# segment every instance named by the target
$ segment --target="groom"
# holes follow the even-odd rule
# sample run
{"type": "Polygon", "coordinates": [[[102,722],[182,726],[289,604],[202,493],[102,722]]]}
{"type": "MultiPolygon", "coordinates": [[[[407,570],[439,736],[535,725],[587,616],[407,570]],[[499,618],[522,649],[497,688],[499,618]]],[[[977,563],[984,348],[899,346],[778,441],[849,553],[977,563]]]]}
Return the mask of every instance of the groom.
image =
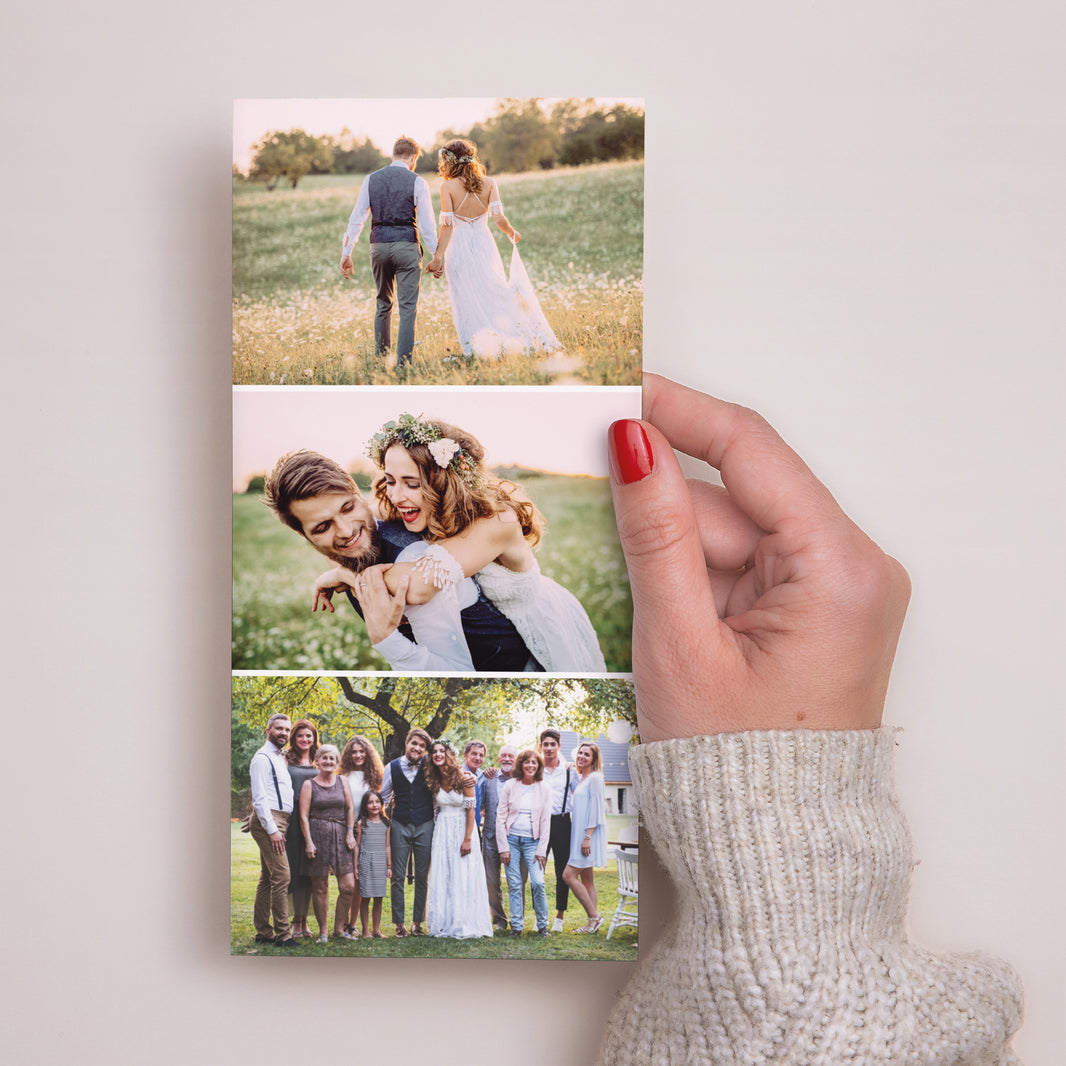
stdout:
{"type": "Polygon", "coordinates": [[[352,251],[363,229],[367,216],[371,215],[370,254],[372,271],[377,288],[377,308],[374,327],[376,352],[386,354],[391,346],[391,320],[394,292],[399,306],[399,329],[397,341],[397,372],[410,365],[414,343],[416,313],[421,272],[422,244],[433,256],[437,247],[434,210],[427,182],[413,173],[422,148],[414,141],[402,135],[394,144],[391,164],[367,176],[362,185],[343,240],[340,268],[346,279],[353,275],[352,251]]]}
{"type": "MultiPolygon", "coordinates": [[[[264,500],[279,518],[329,560],[357,574],[376,564],[413,561],[426,551],[421,537],[393,521],[377,523],[351,475],[334,461],[313,451],[301,450],[281,457],[266,480],[264,500]]],[[[439,610],[430,623],[439,630],[459,628],[469,650],[469,660],[477,671],[505,672],[543,669],[531,655],[512,623],[484,596],[473,579],[465,579],[457,585],[459,616],[441,600],[439,610]]],[[[348,598],[365,620],[374,647],[398,670],[434,671],[464,669],[456,664],[439,660],[430,651],[414,643],[399,623],[405,606],[403,593],[391,594],[379,572],[370,571],[360,603],[349,591],[348,598]]],[[[439,599],[428,584],[423,595],[414,597],[425,604],[418,609],[430,611],[439,599]]]]}

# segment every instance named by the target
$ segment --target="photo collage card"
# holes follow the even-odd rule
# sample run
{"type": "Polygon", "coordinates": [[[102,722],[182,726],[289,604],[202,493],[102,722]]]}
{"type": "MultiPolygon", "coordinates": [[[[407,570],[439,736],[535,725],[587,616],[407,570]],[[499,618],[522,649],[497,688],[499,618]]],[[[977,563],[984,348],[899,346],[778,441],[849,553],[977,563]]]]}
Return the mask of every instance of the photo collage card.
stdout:
{"type": "Polygon", "coordinates": [[[605,438],[611,421],[640,416],[643,268],[644,106],[636,98],[237,100],[234,107],[233,214],[233,546],[231,760],[231,954],[636,961],[638,820],[627,758],[636,722],[631,674],[632,601],[612,508],[605,438]]]}

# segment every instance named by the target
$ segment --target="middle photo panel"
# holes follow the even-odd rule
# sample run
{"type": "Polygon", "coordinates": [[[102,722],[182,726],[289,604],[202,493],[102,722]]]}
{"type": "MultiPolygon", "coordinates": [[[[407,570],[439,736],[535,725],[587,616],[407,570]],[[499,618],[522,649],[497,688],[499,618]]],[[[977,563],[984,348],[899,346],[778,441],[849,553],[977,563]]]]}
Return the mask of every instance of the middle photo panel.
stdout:
{"type": "Polygon", "coordinates": [[[631,671],[632,601],[612,508],[606,441],[611,421],[640,416],[639,388],[477,389],[353,388],[234,388],[232,669],[258,672],[361,671],[607,674],[631,671]]]}

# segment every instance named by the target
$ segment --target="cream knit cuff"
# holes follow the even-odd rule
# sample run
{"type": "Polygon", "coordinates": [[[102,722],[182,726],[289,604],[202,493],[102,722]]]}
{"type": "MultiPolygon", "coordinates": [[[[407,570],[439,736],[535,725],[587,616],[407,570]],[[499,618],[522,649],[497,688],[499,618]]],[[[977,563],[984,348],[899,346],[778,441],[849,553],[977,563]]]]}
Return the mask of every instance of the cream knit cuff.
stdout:
{"type": "Polygon", "coordinates": [[[779,1064],[903,1063],[1001,1066],[1016,1063],[1008,1042],[1021,1021],[1020,987],[1014,974],[998,960],[969,956],[936,957],[907,943],[904,923],[912,862],[909,835],[892,784],[893,729],[872,731],[801,731],[727,734],[642,745],[631,753],[630,764],[647,835],[677,885],[679,910],[674,923],[640,967],[612,1015],[601,1059],[612,1066],[710,1063],[779,1064]]]}

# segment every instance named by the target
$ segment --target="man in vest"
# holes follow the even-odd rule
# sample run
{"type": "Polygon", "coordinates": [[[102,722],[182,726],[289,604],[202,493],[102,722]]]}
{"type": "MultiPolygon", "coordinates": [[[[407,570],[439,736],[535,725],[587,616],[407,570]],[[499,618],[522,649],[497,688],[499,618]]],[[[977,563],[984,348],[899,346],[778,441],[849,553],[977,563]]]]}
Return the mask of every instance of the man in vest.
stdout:
{"type": "Polygon", "coordinates": [[[414,855],[415,880],[412,935],[423,936],[433,829],[433,798],[425,779],[425,755],[433,740],[425,730],[414,727],[405,737],[405,755],[391,761],[385,769],[381,791],[383,802],[393,801],[390,833],[393,875],[391,887],[392,918],[398,938],[408,935],[405,924],[404,876],[412,850],[414,855]]]}
{"type": "Polygon", "coordinates": [[[283,714],[274,714],[268,721],[266,729],[267,742],[255,753],[250,764],[250,771],[253,812],[250,819],[249,830],[260,851],[261,872],[256,890],[253,913],[255,941],[287,948],[296,947],[296,941],[291,937],[287,896],[290,877],[290,871],[286,851],[286,830],[293,811],[293,789],[286,761],[281,752],[289,737],[291,726],[289,718],[283,714]]]}
{"type": "Polygon", "coordinates": [[[367,216],[371,216],[370,254],[372,271],[377,288],[377,308],[374,327],[376,351],[381,355],[391,349],[391,321],[394,293],[399,307],[399,329],[397,341],[397,372],[410,364],[414,343],[416,313],[420,282],[423,245],[432,256],[437,248],[436,223],[429,188],[425,181],[413,173],[422,149],[408,137],[401,137],[394,143],[391,164],[369,175],[363,183],[344,235],[340,268],[346,279],[353,276],[352,252],[365,224],[367,216]]]}

